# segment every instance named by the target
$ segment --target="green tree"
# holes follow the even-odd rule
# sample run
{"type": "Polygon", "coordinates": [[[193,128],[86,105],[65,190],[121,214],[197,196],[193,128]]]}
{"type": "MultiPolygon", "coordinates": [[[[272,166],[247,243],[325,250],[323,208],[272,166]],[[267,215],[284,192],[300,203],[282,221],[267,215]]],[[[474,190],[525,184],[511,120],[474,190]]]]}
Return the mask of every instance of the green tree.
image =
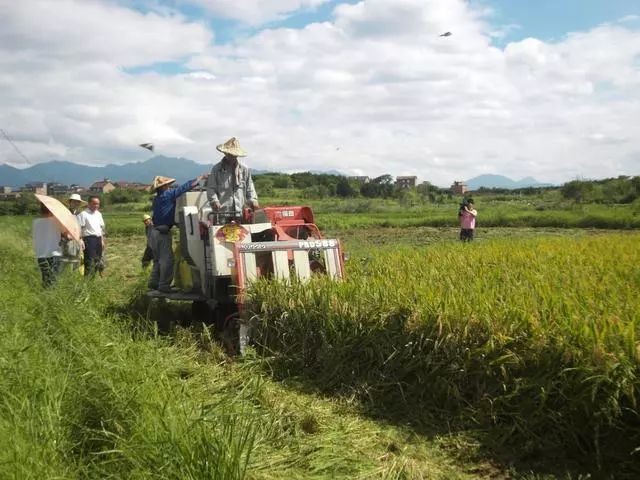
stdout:
{"type": "Polygon", "coordinates": [[[342,197],[352,197],[356,196],[357,192],[353,187],[347,178],[343,177],[344,178],[339,179],[336,185],[336,195],[342,197]]]}

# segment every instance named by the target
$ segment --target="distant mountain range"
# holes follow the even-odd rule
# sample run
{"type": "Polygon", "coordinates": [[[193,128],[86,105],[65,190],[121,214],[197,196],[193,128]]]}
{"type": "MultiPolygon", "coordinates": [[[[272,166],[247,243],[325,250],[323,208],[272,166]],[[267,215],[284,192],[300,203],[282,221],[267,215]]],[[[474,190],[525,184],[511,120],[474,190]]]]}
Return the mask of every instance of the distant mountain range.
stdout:
{"type": "Polygon", "coordinates": [[[465,181],[470,190],[476,190],[482,187],[489,188],[493,188],[514,189],[530,187],[540,187],[553,186],[552,184],[542,183],[531,177],[527,177],[517,181],[501,175],[486,174],[484,175],[477,176],[465,181]]]}
{"type": "MultiPolygon", "coordinates": [[[[113,181],[124,181],[150,184],[155,175],[162,175],[174,178],[179,182],[183,182],[209,171],[213,164],[201,164],[189,159],[174,157],[156,156],[147,160],[119,165],[111,164],[104,166],[87,166],[59,160],[39,164],[23,169],[19,169],[0,163],[0,185],[9,186],[16,188],[32,182],[43,182],[52,183],[56,182],[67,185],[76,184],[82,186],[89,186],[95,182],[107,178],[113,181]]],[[[474,190],[481,187],[514,189],[532,186],[540,187],[551,185],[542,183],[531,177],[524,178],[518,181],[499,175],[481,175],[465,181],[470,189],[474,190]]],[[[311,173],[342,175],[338,170],[314,171],[311,173]]],[[[252,169],[252,173],[256,175],[266,173],[266,171],[252,169]]]]}
{"type": "MultiPolygon", "coordinates": [[[[89,186],[93,183],[107,178],[113,181],[124,181],[150,184],[155,175],[170,176],[180,182],[186,181],[210,170],[213,164],[201,164],[185,158],[156,156],[145,161],[116,165],[112,164],[99,167],[82,165],[64,161],[53,161],[39,164],[23,169],[18,169],[4,164],[0,164],[0,185],[19,187],[31,182],[61,183],[67,185],[76,184],[82,186],[89,186]]],[[[252,170],[253,174],[266,173],[256,170],[252,170]]]]}

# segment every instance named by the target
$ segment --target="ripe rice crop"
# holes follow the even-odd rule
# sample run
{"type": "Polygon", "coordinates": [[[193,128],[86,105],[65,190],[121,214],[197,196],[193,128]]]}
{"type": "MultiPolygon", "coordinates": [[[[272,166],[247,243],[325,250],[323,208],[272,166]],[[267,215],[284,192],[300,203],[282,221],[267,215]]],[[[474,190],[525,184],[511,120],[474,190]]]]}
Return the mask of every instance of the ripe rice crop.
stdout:
{"type": "Polygon", "coordinates": [[[527,454],[559,452],[604,469],[615,467],[618,474],[640,470],[640,420],[637,401],[640,396],[640,345],[638,338],[640,311],[640,235],[607,234],[592,237],[501,240],[472,244],[445,243],[421,248],[400,247],[392,252],[386,250],[371,259],[348,262],[348,279],[340,284],[318,277],[308,284],[257,283],[250,294],[255,333],[259,349],[270,358],[270,367],[279,375],[297,375],[328,392],[354,396],[376,414],[414,420],[443,417],[453,425],[486,429],[500,442],[515,446],[527,454]]]}

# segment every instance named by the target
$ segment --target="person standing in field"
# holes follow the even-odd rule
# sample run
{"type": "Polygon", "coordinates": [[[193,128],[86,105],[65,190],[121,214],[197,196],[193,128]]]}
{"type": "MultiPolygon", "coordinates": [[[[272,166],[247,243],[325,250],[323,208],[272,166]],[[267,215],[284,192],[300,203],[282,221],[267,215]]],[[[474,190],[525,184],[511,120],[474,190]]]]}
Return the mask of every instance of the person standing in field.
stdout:
{"type": "Polygon", "coordinates": [[[202,175],[181,185],[176,188],[170,189],[170,185],[174,183],[176,179],[160,176],[156,176],[153,181],[152,190],[157,192],[152,204],[152,218],[153,226],[150,231],[149,242],[153,255],[153,266],[148,285],[149,289],[165,293],[172,293],[171,284],[173,280],[174,252],[173,254],[171,229],[174,224],[176,201],[181,195],[197,186],[200,181],[206,179],[208,175],[202,175]]]}
{"type": "Polygon", "coordinates": [[[81,236],[84,243],[84,276],[94,276],[97,271],[102,273],[104,266],[102,259],[105,247],[105,235],[106,233],[104,220],[100,211],[100,199],[96,196],[90,196],[88,200],[88,207],[79,214],[78,217],[81,229],[81,236]]]}
{"type": "Polygon", "coordinates": [[[146,246],[141,261],[143,268],[147,268],[153,259],[153,253],[150,244],[150,236],[153,225],[152,219],[150,215],[146,214],[143,217],[143,221],[145,228],[146,246]]]}
{"type": "MultiPolygon", "coordinates": [[[[61,241],[62,255],[61,261],[62,263],[62,270],[70,269],[75,272],[80,268],[83,246],[82,242],[78,242],[74,239],[63,236],[61,241]]],[[[81,199],[80,195],[74,193],[69,196],[68,203],[70,212],[77,218],[80,212],[80,208],[86,205],[88,203],[81,199]]]]}
{"type": "Polygon", "coordinates": [[[242,217],[242,210],[246,203],[253,209],[259,208],[257,193],[254,186],[249,168],[238,161],[238,157],[244,157],[247,153],[241,148],[237,139],[233,137],[226,142],[216,147],[224,156],[221,161],[214,165],[209,175],[206,187],[208,200],[213,211],[220,214],[217,223],[225,223],[242,217]]]}
{"type": "Polygon", "coordinates": [[[474,240],[474,232],[476,225],[477,212],[474,207],[473,199],[467,199],[462,205],[460,209],[459,215],[461,228],[460,233],[460,241],[467,242],[474,240]]]}
{"type": "Polygon", "coordinates": [[[65,233],[55,220],[52,214],[44,204],[40,203],[40,218],[34,220],[32,228],[33,244],[35,254],[42,278],[42,283],[45,288],[53,286],[61,270],[61,264],[62,250],[60,245],[62,237],[65,233]]]}

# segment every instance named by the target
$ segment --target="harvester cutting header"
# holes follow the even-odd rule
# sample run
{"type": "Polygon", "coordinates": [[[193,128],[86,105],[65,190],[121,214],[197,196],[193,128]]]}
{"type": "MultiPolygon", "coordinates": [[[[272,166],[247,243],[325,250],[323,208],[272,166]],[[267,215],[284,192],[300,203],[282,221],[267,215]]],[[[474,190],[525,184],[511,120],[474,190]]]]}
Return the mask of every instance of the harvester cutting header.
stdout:
{"type": "Polygon", "coordinates": [[[168,188],[175,180],[157,176],[153,186],[157,193],[153,205],[153,228],[149,235],[149,243],[153,252],[154,266],[149,282],[149,296],[194,302],[194,310],[211,316],[219,328],[229,331],[239,324],[241,344],[247,335],[247,320],[242,313],[246,289],[255,279],[266,278],[306,281],[314,274],[324,274],[337,279],[344,276],[343,254],[339,239],[325,239],[315,224],[312,208],[305,206],[270,207],[260,208],[249,169],[238,161],[237,157],[246,155],[234,137],[216,148],[226,156],[213,167],[209,176],[203,176],[174,189],[168,188]],[[170,287],[173,271],[173,256],[170,231],[173,225],[178,225],[180,233],[180,252],[189,270],[191,281],[187,292],[170,287]],[[206,190],[189,191],[206,178],[206,190]]]}

